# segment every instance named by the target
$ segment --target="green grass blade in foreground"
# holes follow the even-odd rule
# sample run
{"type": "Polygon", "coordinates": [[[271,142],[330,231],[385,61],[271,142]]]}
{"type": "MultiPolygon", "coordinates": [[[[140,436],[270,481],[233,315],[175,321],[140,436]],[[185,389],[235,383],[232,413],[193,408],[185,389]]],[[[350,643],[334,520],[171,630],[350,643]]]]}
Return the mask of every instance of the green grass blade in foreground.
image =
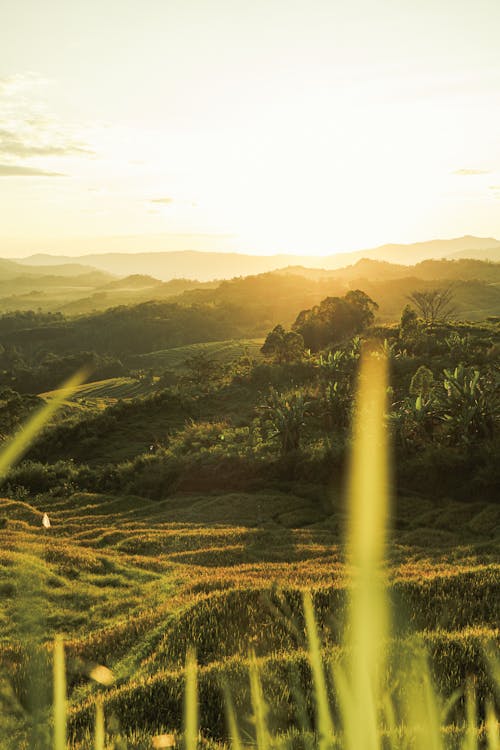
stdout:
{"type": "Polygon", "coordinates": [[[349,659],[347,684],[343,686],[344,704],[343,724],[355,731],[354,743],[365,750],[376,750],[380,745],[379,718],[378,713],[382,705],[385,689],[382,683],[385,670],[384,653],[388,630],[388,606],[383,579],[389,490],[388,446],[386,418],[387,364],[385,357],[365,352],[362,357],[355,414],[349,485],[349,526],[348,539],[349,561],[352,567],[352,579],[349,597],[349,617],[344,640],[349,659]]]}
{"type": "Polygon", "coordinates": [[[486,706],[486,729],[487,743],[488,750],[500,750],[500,729],[492,700],[488,700],[486,706]]]}
{"type": "Polygon", "coordinates": [[[462,746],[462,750],[478,750],[478,743],[477,710],[476,695],[473,683],[470,678],[467,683],[466,694],[466,730],[462,746]]]}
{"type": "Polygon", "coordinates": [[[256,740],[257,750],[268,750],[269,746],[269,733],[267,725],[267,706],[264,699],[257,661],[255,654],[251,652],[249,668],[251,699],[253,712],[253,716],[256,734],[256,740]]]}
{"type": "Polygon", "coordinates": [[[242,750],[242,744],[240,735],[235,715],[233,703],[228,685],[224,685],[224,696],[228,729],[232,750],[242,750]]]}
{"type": "Polygon", "coordinates": [[[104,714],[102,700],[98,698],[95,705],[95,717],[94,740],[94,750],[104,750],[105,744],[105,733],[104,714]]]}
{"type": "Polygon", "coordinates": [[[406,732],[412,739],[414,750],[442,750],[443,744],[441,729],[441,718],[440,701],[433,688],[428,663],[424,652],[419,648],[417,655],[408,671],[405,719],[406,732]]]}
{"type": "Polygon", "coordinates": [[[316,715],[316,730],[319,736],[318,750],[325,750],[332,745],[334,728],[329,705],[327,685],[323,665],[321,647],[316,624],[312,600],[310,592],[305,592],[303,602],[308,644],[308,653],[313,677],[316,715]]]}
{"type": "Polygon", "coordinates": [[[87,371],[83,370],[75,374],[63,384],[54,397],[23,425],[14,437],[0,453],[0,481],[4,478],[12,466],[20,459],[43,428],[66,399],[72,395],[78,386],[82,384],[88,375],[87,371]]]}
{"type": "Polygon", "coordinates": [[[64,649],[62,638],[57,636],[54,643],[53,662],[53,679],[54,689],[53,708],[54,730],[54,750],[66,750],[66,679],[64,649]]]}
{"type": "Polygon", "coordinates": [[[184,721],[184,746],[185,750],[196,750],[198,737],[198,708],[197,685],[197,664],[195,655],[193,651],[189,650],[186,656],[185,679],[186,679],[185,690],[184,721]]]}

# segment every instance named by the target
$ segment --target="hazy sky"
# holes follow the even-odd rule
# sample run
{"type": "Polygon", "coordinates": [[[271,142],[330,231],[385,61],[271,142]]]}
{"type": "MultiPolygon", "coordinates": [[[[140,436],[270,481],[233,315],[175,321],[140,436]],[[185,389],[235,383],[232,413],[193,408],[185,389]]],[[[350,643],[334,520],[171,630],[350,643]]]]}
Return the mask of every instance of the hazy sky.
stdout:
{"type": "Polygon", "coordinates": [[[26,255],[39,250],[71,254],[101,250],[236,249],[260,253],[291,252],[318,254],[395,242],[472,234],[500,236],[500,0],[35,0],[3,0],[0,15],[0,257],[26,255]]]}

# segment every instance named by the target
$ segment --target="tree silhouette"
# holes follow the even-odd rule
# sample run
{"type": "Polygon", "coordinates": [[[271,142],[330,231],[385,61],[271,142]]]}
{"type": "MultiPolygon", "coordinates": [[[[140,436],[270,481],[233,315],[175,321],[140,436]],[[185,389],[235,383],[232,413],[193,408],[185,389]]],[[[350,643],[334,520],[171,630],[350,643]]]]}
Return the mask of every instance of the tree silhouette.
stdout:
{"type": "Polygon", "coordinates": [[[453,315],[455,310],[453,303],[453,291],[451,286],[429,290],[415,291],[407,297],[418,310],[425,323],[432,325],[436,323],[445,321],[453,315]]]}

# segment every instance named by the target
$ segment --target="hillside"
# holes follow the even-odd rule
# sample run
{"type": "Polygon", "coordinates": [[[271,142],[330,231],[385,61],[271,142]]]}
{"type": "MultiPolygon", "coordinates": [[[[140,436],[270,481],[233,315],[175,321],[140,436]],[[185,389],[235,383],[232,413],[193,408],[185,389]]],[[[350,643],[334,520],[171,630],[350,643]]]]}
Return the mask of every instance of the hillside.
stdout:
{"type": "Polygon", "coordinates": [[[20,263],[36,263],[48,266],[57,263],[85,263],[102,270],[117,275],[146,274],[164,280],[182,277],[194,277],[200,281],[204,281],[263,273],[288,266],[300,266],[331,269],[341,268],[362,258],[412,265],[425,259],[439,259],[460,253],[460,257],[472,257],[487,260],[498,260],[500,241],[492,238],[465,237],[447,240],[435,240],[410,244],[393,244],[352,252],[338,252],[334,255],[316,256],[312,253],[308,256],[278,255],[261,256],[232,253],[199,252],[190,250],[152,253],[114,253],[92,254],[75,257],[65,256],[36,255],[21,259],[20,263]]]}
{"type": "MultiPolygon", "coordinates": [[[[132,359],[142,366],[135,377],[110,377],[80,385],[5,478],[0,497],[0,590],[4,603],[0,625],[0,703],[10,701],[11,724],[0,723],[0,741],[10,750],[25,742],[50,722],[52,637],[64,634],[69,698],[69,732],[73,748],[91,750],[96,701],[103,701],[109,743],[139,750],[150,748],[152,734],[182,730],[186,649],[192,645],[198,653],[201,737],[221,750],[227,734],[220,689],[226,683],[239,710],[241,731],[254,736],[248,690],[249,648],[255,652],[275,734],[297,731],[296,701],[305,701],[307,722],[314,721],[314,691],[304,620],[303,591],[310,590],[328,663],[338,665],[349,653],[340,636],[347,615],[348,575],[345,540],[349,507],[346,493],[354,399],[361,345],[356,337],[329,351],[296,353],[291,360],[262,355],[258,340],[224,340],[146,351],[132,359]],[[40,713],[33,714],[32,696],[36,694],[40,713]],[[41,526],[44,512],[48,514],[51,528],[41,526]]],[[[390,360],[390,389],[384,388],[393,456],[391,518],[386,577],[395,622],[385,645],[396,669],[422,642],[427,650],[432,679],[442,697],[452,696],[473,674],[479,715],[495,686],[485,654],[498,644],[500,510],[498,506],[498,321],[431,325],[407,316],[404,325],[365,330],[378,338],[376,363],[383,352],[390,360]]],[[[152,303],[67,322],[59,315],[33,313],[0,317],[3,344],[16,340],[15,354],[59,342],[100,341],[106,352],[95,359],[95,367],[116,367],[111,347],[149,348],[167,329],[188,336],[221,309],[198,303],[194,309],[152,303]]],[[[4,388],[0,395],[0,420],[9,418],[14,431],[42,400],[4,388]]],[[[466,706],[458,700],[446,718],[446,731],[460,742],[466,706]]],[[[35,355],[34,366],[75,369],[76,351],[66,357],[35,355]]],[[[253,278],[225,283],[228,296],[240,294],[241,284],[255,296],[253,278]]],[[[284,276],[283,300],[293,289],[298,277],[284,276]]],[[[256,279],[265,289],[271,274],[256,279]]],[[[232,326],[237,308],[228,303],[232,326]]],[[[48,404],[56,393],[41,394],[48,404]]]]}

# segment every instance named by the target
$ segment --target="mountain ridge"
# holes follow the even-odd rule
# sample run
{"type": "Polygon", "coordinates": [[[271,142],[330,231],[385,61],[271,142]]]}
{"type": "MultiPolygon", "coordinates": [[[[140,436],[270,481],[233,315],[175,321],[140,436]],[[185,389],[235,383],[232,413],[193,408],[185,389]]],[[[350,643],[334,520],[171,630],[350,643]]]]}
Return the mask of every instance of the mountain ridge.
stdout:
{"type": "Polygon", "coordinates": [[[407,265],[413,265],[423,260],[451,257],[472,257],[483,260],[500,260],[500,240],[467,235],[458,238],[439,239],[407,244],[391,243],[368,249],[323,256],[286,254],[266,255],[251,255],[246,253],[206,252],[194,250],[185,250],[162,252],[127,253],[113,252],[74,256],[53,256],[49,254],[38,254],[15,260],[19,265],[26,266],[36,262],[39,267],[66,264],[84,264],[105,272],[120,276],[147,274],[165,281],[178,277],[193,278],[203,281],[256,274],[292,266],[302,266],[332,270],[350,265],[363,258],[407,265]]]}

